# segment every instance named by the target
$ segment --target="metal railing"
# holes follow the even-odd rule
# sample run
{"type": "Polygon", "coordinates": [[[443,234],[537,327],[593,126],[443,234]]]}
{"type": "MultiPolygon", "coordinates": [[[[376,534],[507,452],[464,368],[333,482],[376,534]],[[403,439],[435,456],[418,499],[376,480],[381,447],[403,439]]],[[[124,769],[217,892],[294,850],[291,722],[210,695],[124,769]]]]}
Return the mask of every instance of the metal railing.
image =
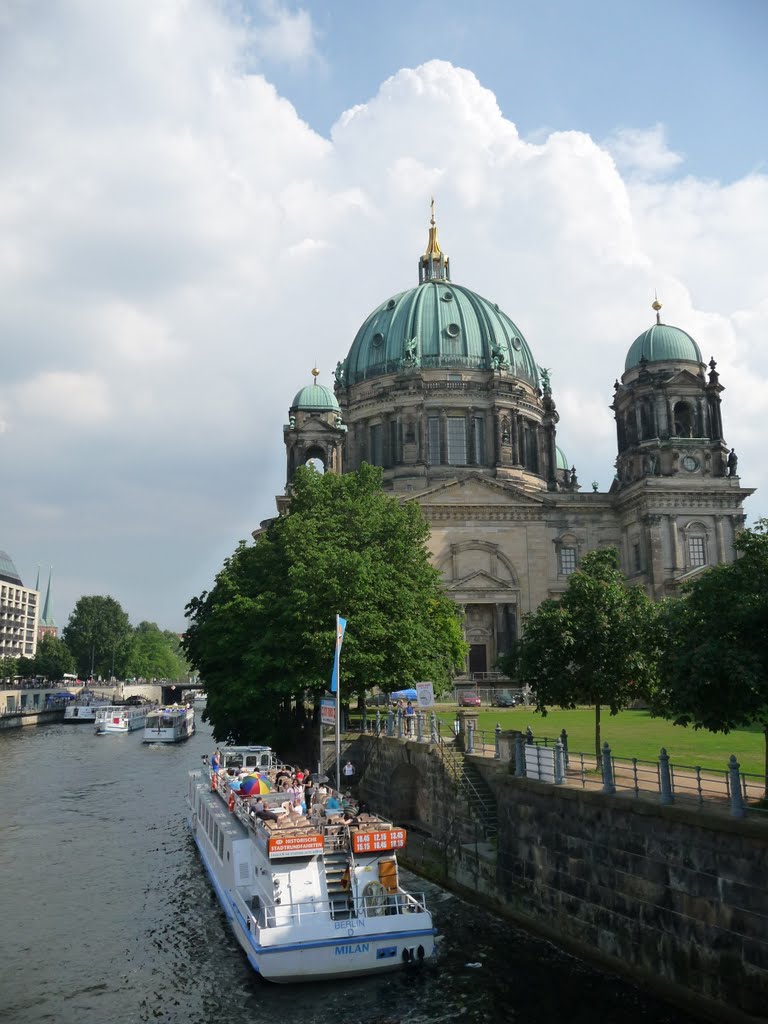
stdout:
{"type": "Polygon", "coordinates": [[[636,758],[616,758],[606,741],[603,746],[599,763],[594,752],[570,752],[562,737],[553,742],[547,738],[535,743],[521,734],[515,739],[515,775],[538,778],[542,781],[551,781],[550,772],[556,785],[576,785],[586,790],[656,800],[663,805],[676,805],[711,810],[724,809],[735,817],[768,815],[768,788],[765,776],[742,771],[735,755],[731,755],[727,765],[721,769],[674,763],[665,748],[661,748],[658,760],[654,761],[636,758]],[[547,758],[526,757],[526,748],[550,752],[547,758]],[[538,770],[533,766],[540,762],[546,764],[546,769],[538,770]]]}

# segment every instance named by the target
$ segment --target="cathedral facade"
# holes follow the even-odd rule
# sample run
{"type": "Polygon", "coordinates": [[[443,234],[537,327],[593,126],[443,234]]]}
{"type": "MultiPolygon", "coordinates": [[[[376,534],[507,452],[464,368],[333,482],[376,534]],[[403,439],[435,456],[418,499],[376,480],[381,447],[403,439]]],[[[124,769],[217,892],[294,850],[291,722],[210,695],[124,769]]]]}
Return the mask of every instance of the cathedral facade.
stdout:
{"type": "Polygon", "coordinates": [[[315,382],[295,395],[284,431],[287,460],[287,495],[277,503],[284,510],[295,468],[311,460],[331,472],[355,471],[364,461],[382,467],[385,488],[402,499],[419,503],[431,528],[430,548],[450,594],[463,609],[465,636],[470,648],[467,672],[476,678],[494,670],[498,658],[520,635],[523,617],[547,598],[560,596],[587,550],[615,545],[625,574],[656,599],[677,593],[681,584],[713,563],[733,561],[735,535],[744,522],[743,501],[752,491],[741,486],[735,452],[726,446],[721,413],[721,387],[714,359],[705,365],[698,345],[685,331],[661,322],[659,302],[655,302],[656,321],[629,347],[621,380],[616,379],[612,403],[617,432],[616,476],[608,493],[581,487],[576,471],[557,444],[558,414],[547,370],[537,366],[522,332],[498,305],[451,281],[449,258],[441,251],[433,212],[426,251],[418,261],[418,285],[385,300],[363,322],[345,359],[337,364],[334,391],[315,382]]]}

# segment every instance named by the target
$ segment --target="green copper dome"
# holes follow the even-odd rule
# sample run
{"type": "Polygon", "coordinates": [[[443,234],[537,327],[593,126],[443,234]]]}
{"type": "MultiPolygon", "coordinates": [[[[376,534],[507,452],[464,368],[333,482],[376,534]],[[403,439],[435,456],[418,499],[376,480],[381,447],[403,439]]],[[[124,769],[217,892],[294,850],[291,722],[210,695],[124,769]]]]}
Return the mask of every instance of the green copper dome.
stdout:
{"type": "Polygon", "coordinates": [[[562,470],[570,470],[570,464],[563,450],[558,446],[556,446],[556,468],[562,470]]]}
{"type": "Polygon", "coordinates": [[[671,362],[688,361],[700,364],[702,360],[700,349],[692,337],[680,328],[660,323],[651,326],[634,341],[628,352],[625,363],[625,372],[638,366],[642,359],[652,362],[666,361],[671,362]]]}
{"type": "Polygon", "coordinates": [[[292,409],[310,411],[340,411],[339,405],[333,392],[327,387],[316,383],[303,387],[295,396],[291,406],[292,409]]]}
{"type": "Polygon", "coordinates": [[[423,281],[419,286],[391,297],[373,311],[360,328],[350,350],[345,366],[345,383],[349,385],[411,367],[454,370],[469,369],[491,370],[496,368],[538,386],[537,368],[525,338],[510,318],[495,304],[472,291],[445,279],[423,281]]]}

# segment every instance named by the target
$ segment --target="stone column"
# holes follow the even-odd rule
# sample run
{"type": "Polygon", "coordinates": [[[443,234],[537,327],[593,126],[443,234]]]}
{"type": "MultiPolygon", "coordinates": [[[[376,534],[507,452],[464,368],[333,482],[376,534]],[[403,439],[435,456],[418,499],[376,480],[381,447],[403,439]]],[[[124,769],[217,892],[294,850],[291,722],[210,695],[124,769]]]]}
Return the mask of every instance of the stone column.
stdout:
{"type": "Polygon", "coordinates": [[[677,516],[669,513],[668,517],[670,542],[672,559],[671,559],[673,571],[677,571],[680,567],[679,548],[679,540],[677,520],[677,516]]]}
{"type": "Polygon", "coordinates": [[[717,560],[719,564],[725,561],[725,549],[723,529],[723,515],[719,514],[715,516],[715,526],[716,544],[717,560]]]}

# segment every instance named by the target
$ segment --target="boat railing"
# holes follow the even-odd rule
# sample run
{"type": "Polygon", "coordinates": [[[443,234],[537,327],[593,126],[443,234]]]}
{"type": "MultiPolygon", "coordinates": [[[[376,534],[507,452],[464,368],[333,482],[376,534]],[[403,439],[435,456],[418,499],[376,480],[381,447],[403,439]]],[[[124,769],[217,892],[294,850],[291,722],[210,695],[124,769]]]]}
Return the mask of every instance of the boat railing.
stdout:
{"type": "Polygon", "coordinates": [[[322,899],[294,903],[288,902],[265,904],[257,897],[246,898],[240,891],[235,891],[234,898],[238,910],[245,920],[248,930],[288,927],[295,927],[320,920],[336,921],[361,917],[377,918],[427,912],[425,893],[409,893],[399,887],[392,892],[378,893],[374,896],[362,895],[348,897],[345,907],[341,910],[337,901],[322,899]]]}

